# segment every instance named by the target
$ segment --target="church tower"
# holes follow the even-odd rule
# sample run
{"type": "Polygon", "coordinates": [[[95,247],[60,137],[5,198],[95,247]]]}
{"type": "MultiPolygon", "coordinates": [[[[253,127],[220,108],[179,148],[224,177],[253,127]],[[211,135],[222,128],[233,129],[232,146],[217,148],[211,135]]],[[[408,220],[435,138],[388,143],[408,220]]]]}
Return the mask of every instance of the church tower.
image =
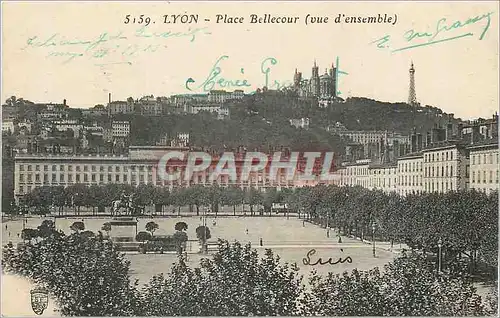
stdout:
{"type": "Polygon", "coordinates": [[[312,68],[311,85],[311,90],[313,95],[317,97],[319,97],[320,93],[320,83],[319,72],[319,68],[316,64],[316,59],[312,68]]]}
{"type": "Polygon", "coordinates": [[[300,85],[302,80],[302,73],[297,71],[297,69],[295,69],[295,72],[293,80],[294,85],[294,89],[298,91],[300,89],[300,85]]]}
{"type": "Polygon", "coordinates": [[[337,81],[336,74],[337,76],[336,72],[337,70],[333,62],[329,71],[330,76],[332,79],[331,85],[332,85],[331,91],[332,93],[331,97],[336,97],[337,90],[336,87],[336,79],[337,81]]]}

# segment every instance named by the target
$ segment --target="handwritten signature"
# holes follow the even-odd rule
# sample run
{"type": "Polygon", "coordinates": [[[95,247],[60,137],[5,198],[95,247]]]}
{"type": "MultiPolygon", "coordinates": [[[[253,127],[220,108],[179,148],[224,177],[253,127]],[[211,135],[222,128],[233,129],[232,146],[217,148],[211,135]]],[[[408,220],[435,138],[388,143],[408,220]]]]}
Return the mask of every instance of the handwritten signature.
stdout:
{"type": "MultiPolygon", "coordinates": [[[[311,259],[310,257],[315,254],[316,254],[316,250],[315,249],[311,249],[306,255],[306,257],[302,260],[304,265],[308,265],[312,266],[319,265],[328,265],[326,264],[332,265],[341,264],[346,262],[348,263],[352,263],[352,259],[349,255],[344,259],[340,258],[336,261],[332,261],[334,260],[330,257],[327,261],[323,261],[322,258],[318,258],[317,262],[311,263],[311,259]]],[[[341,249],[341,252],[343,252],[343,249],[341,249]]]]}
{"type": "MultiPolygon", "coordinates": [[[[253,85],[249,83],[249,79],[229,79],[225,78],[221,75],[222,71],[220,64],[223,61],[229,59],[229,56],[223,55],[218,58],[212,67],[208,75],[202,83],[197,86],[193,86],[191,85],[197,82],[191,77],[186,80],[185,84],[185,88],[190,91],[196,90],[200,90],[204,92],[209,92],[216,89],[226,89],[237,88],[252,87],[253,85]]],[[[278,60],[273,57],[266,57],[261,63],[260,71],[264,76],[264,88],[279,90],[284,88],[293,86],[293,82],[289,80],[281,82],[276,79],[272,80],[271,75],[271,66],[278,64],[278,60]]],[[[348,73],[340,70],[340,61],[338,56],[335,61],[337,66],[335,73],[337,87],[338,89],[339,75],[348,75],[348,73]]],[[[244,68],[240,68],[240,72],[243,76],[245,73],[244,68]]],[[[340,96],[341,92],[337,89],[337,96],[340,96]]],[[[249,93],[254,93],[254,91],[249,93]]]]}
{"type": "Polygon", "coordinates": [[[97,66],[112,64],[132,64],[131,60],[141,54],[148,53],[153,53],[168,47],[163,40],[174,38],[186,38],[193,43],[198,35],[212,34],[205,28],[190,28],[184,32],[174,32],[170,31],[162,32],[151,32],[145,25],[135,31],[133,35],[126,36],[122,31],[115,33],[104,32],[87,40],[72,38],[56,33],[46,37],[36,35],[28,38],[25,46],[20,50],[41,49],[47,51],[46,58],[60,58],[64,64],[83,58],[93,60],[97,66]]]}
{"type": "MultiPolygon", "coordinates": [[[[221,75],[222,71],[220,64],[223,61],[229,59],[229,56],[223,55],[218,58],[212,67],[207,77],[202,83],[195,87],[191,86],[197,82],[191,77],[186,80],[185,85],[186,89],[190,91],[201,89],[204,92],[209,92],[216,89],[226,89],[237,88],[252,87],[248,79],[226,79],[221,75]]],[[[282,83],[276,80],[272,81],[270,79],[271,68],[267,65],[275,65],[279,62],[274,57],[268,57],[263,60],[261,64],[261,73],[264,74],[264,86],[270,89],[274,89],[278,90],[292,85],[291,81],[286,81],[282,83]]],[[[242,75],[246,74],[244,68],[240,68],[240,72],[242,75]]]]}
{"type": "MultiPolygon", "coordinates": [[[[418,32],[413,29],[406,31],[403,35],[404,46],[391,50],[392,53],[419,47],[432,45],[461,38],[473,36],[474,33],[465,31],[465,33],[458,35],[454,35],[452,31],[458,30],[462,30],[467,26],[472,25],[485,19],[486,21],[478,40],[482,40],[485,36],[491,24],[491,16],[494,12],[489,12],[480,16],[471,17],[464,21],[457,21],[451,24],[447,22],[447,18],[441,18],[436,23],[433,31],[425,32],[418,32]],[[437,36],[448,36],[443,38],[437,36]]],[[[377,48],[384,49],[391,49],[391,39],[389,34],[382,37],[369,43],[372,44],[376,44],[377,48]]]]}

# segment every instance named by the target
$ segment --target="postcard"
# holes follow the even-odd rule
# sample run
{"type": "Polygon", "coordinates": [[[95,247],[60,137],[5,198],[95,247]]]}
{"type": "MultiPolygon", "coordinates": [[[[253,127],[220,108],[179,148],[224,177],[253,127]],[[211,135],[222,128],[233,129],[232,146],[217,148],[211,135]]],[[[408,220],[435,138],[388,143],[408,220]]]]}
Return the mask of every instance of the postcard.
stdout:
{"type": "Polygon", "coordinates": [[[493,1],[448,2],[372,1],[348,2],[278,1],[274,2],[202,1],[2,2],[2,229],[2,316],[466,316],[498,316],[498,179],[499,3],[493,1]]]}

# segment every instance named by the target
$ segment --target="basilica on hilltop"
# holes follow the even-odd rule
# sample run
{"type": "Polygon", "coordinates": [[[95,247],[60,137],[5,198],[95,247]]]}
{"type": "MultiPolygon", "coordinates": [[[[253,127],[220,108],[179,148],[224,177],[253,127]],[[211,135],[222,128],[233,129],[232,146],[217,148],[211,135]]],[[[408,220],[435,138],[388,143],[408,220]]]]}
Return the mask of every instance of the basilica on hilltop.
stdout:
{"type": "Polygon", "coordinates": [[[293,88],[298,92],[301,97],[317,97],[323,99],[332,99],[336,97],[336,68],[332,62],[331,69],[325,69],[325,73],[323,75],[319,75],[319,68],[314,60],[314,64],[312,68],[312,74],[310,79],[306,79],[302,78],[302,72],[298,72],[296,68],[293,83],[293,88]]]}

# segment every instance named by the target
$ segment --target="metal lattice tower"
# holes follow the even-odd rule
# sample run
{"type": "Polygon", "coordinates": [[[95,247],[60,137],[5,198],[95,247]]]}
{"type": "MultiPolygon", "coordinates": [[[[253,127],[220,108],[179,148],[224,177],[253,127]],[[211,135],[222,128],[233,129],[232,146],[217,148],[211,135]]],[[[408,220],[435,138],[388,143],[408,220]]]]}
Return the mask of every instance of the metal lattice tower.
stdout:
{"type": "Polygon", "coordinates": [[[417,105],[417,101],[415,87],[415,75],[414,77],[415,71],[413,63],[414,62],[411,62],[411,66],[409,70],[410,78],[409,90],[408,103],[410,105],[415,106],[417,105]]]}

